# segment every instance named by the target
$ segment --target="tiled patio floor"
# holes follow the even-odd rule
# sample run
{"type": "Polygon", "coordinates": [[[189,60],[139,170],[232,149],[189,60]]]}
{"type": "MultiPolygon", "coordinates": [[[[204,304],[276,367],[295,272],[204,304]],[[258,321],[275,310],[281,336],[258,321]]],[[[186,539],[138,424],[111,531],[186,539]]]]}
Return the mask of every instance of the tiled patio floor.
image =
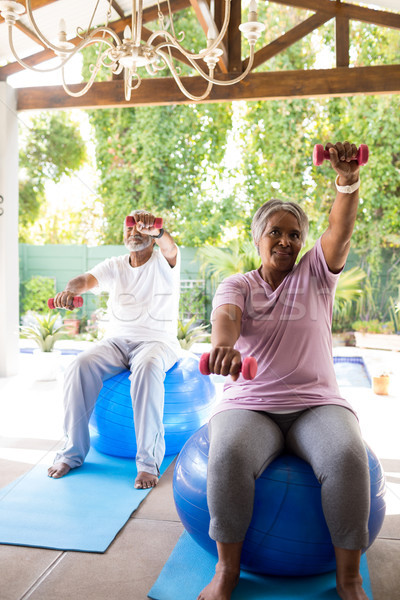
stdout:
{"type": "MultiPolygon", "coordinates": [[[[172,492],[172,464],[157,486],[147,497],[104,554],[58,551],[25,547],[0,545],[0,600],[145,600],[148,592],[158,576],[183,530],[174,506],[172,492]]],[[[353,348],[335,348],[335,355],[363,356],[372,375],[382,367],[392,372],[390,396],[376,396],[367,388],[343,388],[343,393],[357,410],[365,439],[381,460],[387,479],[387,514],[384,525],[377,540],[367,554],[375,600],[400,600],[400,590],[400,353],[364,350],[353,348]]],[[[0,380],[0,487],[5,486],[40,462],[51,464],[54,453],[62,440],[62,375],[54,382],[35,382],[31,355],[21,355],[20,375],[0,380]]],[[[63,368],[72,357],[65,356],[62,361],[63,368]]]]}

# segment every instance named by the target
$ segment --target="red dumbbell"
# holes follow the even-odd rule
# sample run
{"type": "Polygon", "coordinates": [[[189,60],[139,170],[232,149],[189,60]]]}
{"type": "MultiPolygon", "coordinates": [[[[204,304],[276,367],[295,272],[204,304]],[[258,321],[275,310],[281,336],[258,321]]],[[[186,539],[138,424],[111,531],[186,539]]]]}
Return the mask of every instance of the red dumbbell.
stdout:
{"type": "MultiPolygon", "coordinates": [[[[257,360],[253,357],[246,357],[242,362],[240,370],[243,376],[243,378],[249,380],[254,379],[257,373],[257,360]]],[[[210,353],[203,353],[200,359],[199,366],[200,372],[204,375],[210,375],[211,373],[209,369],[209,361],[210,353]]]]}
{"type": "MultiPolygon", "coordinates": [[[[83,304],[83,298],[80,296],[75,296],[73,299],[73,306],[74,308],[78,308],[82,306],[83,304]]],[[[50,298],[47,303],[49,308],[50,309],[54,309],[56,308],[54,304],[54,298],[50,298]]]]}
{"type": "MultiPolygon", "coordinates": [[[[132,227],[134,226],[136,222],[133,216],[129,215],[127,215],[125,221],[125,226],[128,227],[132,227]]],[[[155,218],[154,223],[154,225],[153,225],[155,229],[161,229],[163,224],[163,219],[161,218],[155,218]]]]}
{"type": "MultiPolygon", "coordinates": [[[[313,152],[313,161],[314,165],[319,166],[323,164],[324,160],[330,160],[330,155],[328,150],[325,150],[322,144],[315,144],[313,152]]],[[[356,157],[352,160],[357,160],[360,166],[367,164],[369,156],[369,150],[367,144],[361,144],[358,149],[356,157]]]]}

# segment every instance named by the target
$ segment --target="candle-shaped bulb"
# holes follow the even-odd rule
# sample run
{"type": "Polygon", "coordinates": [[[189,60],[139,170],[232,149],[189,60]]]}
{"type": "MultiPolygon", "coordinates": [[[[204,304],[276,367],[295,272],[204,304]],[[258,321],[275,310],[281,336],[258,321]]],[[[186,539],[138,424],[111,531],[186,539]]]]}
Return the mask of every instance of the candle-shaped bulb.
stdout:
{"type": "Polygon", "coordinates": [[[130,40],[132,36],[131,31],[131,29],[129,25],[127,25],[124,30],[124,39],[129,40],[130,40]]]}
{"type": "Polygon", "coordinates": [[[257,0],[250,0],[249,8],[248,21],[256,21],[257,19],[257,0]]]}
{"type": "Polygon", "coordinates": [[[66,23],[64,19],[62,17],[59,22],[59,32],[66,33],[66,23]]]}

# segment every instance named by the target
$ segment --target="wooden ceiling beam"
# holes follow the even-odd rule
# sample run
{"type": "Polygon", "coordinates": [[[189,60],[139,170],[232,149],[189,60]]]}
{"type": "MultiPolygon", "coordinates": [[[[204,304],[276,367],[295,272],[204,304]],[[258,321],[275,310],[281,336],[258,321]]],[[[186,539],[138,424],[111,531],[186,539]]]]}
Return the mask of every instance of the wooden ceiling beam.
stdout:
{"type": "Polygon", "coordinates": [[[344,17],[381,26],[400,29],[400,14],[393,13],[388,11],[377,10],[340,2],[334,2],[330,0],[271,0],[272,2],[288,6],[310,10],[314,12],[322,12],[329,14],[333,17],[344,17]]]}
{"type": "MultiPolygon", "coordinates": [[[[257,52],[254,57],[253,69],[254,69],[289,47],[313,31],[321,26],[332,18],[330,15],[316,13],[304,21],[297,25],[281,36],[257,52]]],[[[243,71],[247,66],[249,59],[247,57],[243,63],[243,71]]]]}
{"type": "MultiPolygon", "coordinates": [[[[327,97],[367,94],[381,94],[400,93],[400,65],[385,65],[369,67],[339,68],[324,70],[305,70],[299,75],[299,71],[288,71],[257,73],[251,73],[241,82],[233,86],[214,86],[210,95],[204,102],[216,102],[240,100],[261,100],[327,97]]],[[[17,92],[18,101],[17,110],[84,108],[101,108],[152,105],[185,104],[191,102],[181,93],[173,79],[169,78],[144,79],[140,87],[132,93],[132,99],[128,102],[124,101],[123,81],[101,82],[95,83],[89,92],[82,97],[76,98],[66,95],[61,86],[33,88],[20,88],[17,92]]],[[[184,77],[183,82],[192,93],[199,95],[204,92],[206,82],[200,77],[184,77]]],[[[82,86],[76,85],[70,87],[77,92],[82,86]]]]}

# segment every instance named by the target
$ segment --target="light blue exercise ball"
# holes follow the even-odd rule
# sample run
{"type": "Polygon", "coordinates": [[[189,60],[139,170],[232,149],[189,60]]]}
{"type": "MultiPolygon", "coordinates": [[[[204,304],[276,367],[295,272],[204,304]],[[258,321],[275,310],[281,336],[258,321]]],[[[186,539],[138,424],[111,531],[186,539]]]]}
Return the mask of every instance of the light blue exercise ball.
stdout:
{"type": "MultiPolygon", "coordinates": [[[[200,373],[198,357],[188,353],[175,364],[166,374],[164,385],[165,391],[164,416],[163,420],[165,431],[166,455],[178,454],[187,440],[209,419],[213,405],[216,399],[216,388],[211,378],[200,373]]],[[[91,441],[92,446],[101,453],[121,457],[135,457],[137,450],[134,426],[132,404],[130,393],[130,371],[126,370],[105,381],[99,396],[90,421],[91,441]]]]}
{"type": "MultiPolygon", "coordinates": [[[[295,455],[283,454],[273,461],[256,481],[253,517],[244,542],[241,567],[251,572],[282,576],[299,576],[320,574],[335,570],[336,566],[333,546],[323,513],[321,499],[321,487],[310,465],[295,455]]],[[[206,424],[189,439],[178,456],[174,472],[173,489],[176,508],[184,527],[197,543],[212,554],[217,555],[216,544],[208,535],[210,519],[207,503],[207,470],[209,446],[208,429],[206,424]]],[[[385,482],[383,470],[378,459],[366,445],[369,460],[371,489],[371,505],[369,521],[369,546],[375,540],[382,526],[385,514],[385,482]]]]}

